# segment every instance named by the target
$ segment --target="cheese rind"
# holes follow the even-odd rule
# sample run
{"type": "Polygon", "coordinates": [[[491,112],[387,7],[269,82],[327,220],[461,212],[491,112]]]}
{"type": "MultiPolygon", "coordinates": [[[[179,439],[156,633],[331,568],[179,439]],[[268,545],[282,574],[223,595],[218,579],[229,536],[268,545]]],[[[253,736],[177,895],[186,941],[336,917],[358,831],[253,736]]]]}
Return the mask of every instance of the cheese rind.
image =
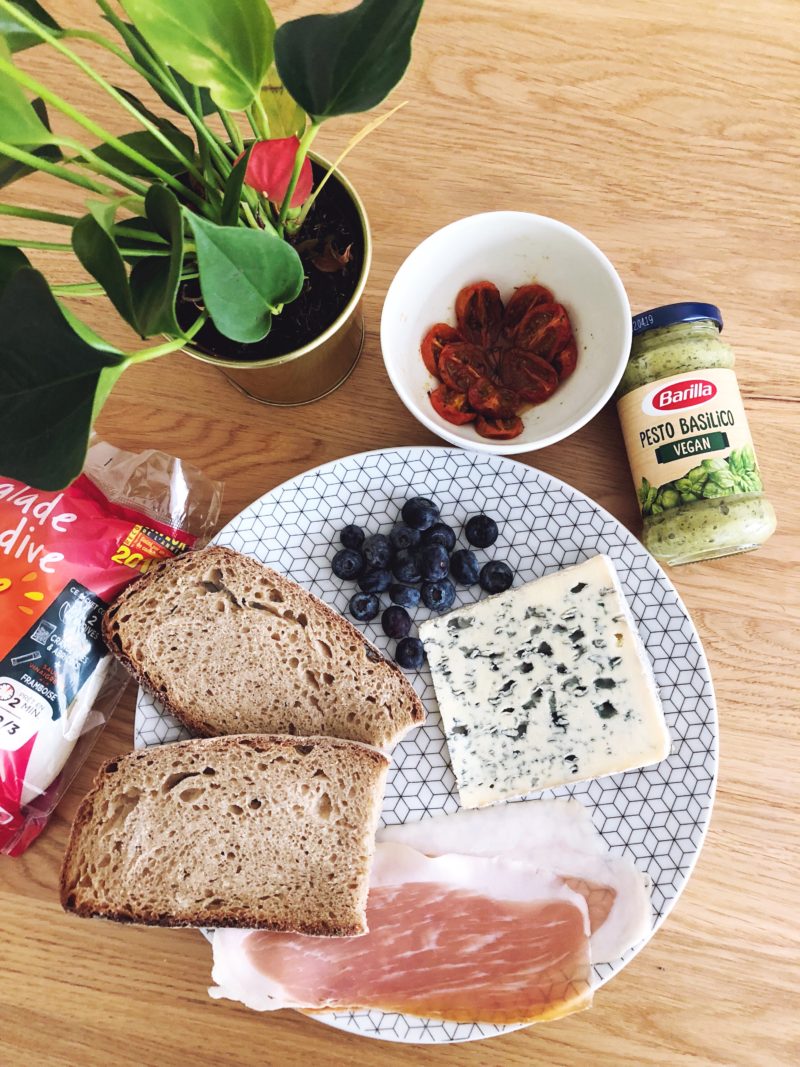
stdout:
{"type": "Polygon", "coordinates": [[[669,754],[670,740],[652,670],[611,560],[602,555],[422,624],[421,630],[463,807],[474,808],[548,788],[606,775],[658,762],[669,754]]]}

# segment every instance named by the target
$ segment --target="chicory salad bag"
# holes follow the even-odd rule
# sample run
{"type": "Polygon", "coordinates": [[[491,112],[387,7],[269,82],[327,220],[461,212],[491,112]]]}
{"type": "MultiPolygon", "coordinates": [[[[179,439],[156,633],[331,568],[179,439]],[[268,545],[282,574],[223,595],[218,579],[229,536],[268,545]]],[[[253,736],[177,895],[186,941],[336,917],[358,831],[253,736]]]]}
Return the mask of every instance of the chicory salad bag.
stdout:
{"type": "Polygon", "coordinates": [[[94,439],[82,474],[62,492],[43,492],[0,475],[0,853],[19,856],[41,832],[124,691],[128,675],[107,651],[101,637],[101,620],[106,607],[125,586],[156,563],[200,544],[217,521],[222,487],[174,457],[152,450],[133,454],[94,439]]]}

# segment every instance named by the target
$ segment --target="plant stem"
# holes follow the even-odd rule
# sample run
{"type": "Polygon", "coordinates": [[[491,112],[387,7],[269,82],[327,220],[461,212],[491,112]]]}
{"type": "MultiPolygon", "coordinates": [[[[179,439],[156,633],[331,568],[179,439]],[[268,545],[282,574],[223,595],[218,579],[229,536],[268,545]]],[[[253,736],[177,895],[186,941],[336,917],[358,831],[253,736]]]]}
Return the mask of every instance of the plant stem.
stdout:
{"type": "Polygon", "coordinates": [[[255,98],[251,106],[254,110],[257,117],[257,124],[261,130],[261,137],[264,139],[270,139],[270,121],[259,92],[255,98]]]}
{"type": "Polygon", "coordinates": [[[161,89],[170,96],[174,104],[186,115],[196,132],[199,144],[201,139],[206,142],[218,165],[224,167],[227,160],[233,159],[234,154],[205,124],[199,108],[195,111],[189,103],[169,69],[155,54],[148,50],[144,42],[133,34],[105,0],[97,0],[98,5],[125,42],[132,54],[139,56],[142,62],[150,68],[150,73],[140,66],[139,70],[150,84],[161,89]]]}
{"type": "Polygon", "coordinates": [[[28,208],[10,204],[0,203],[0,215],[30,219],[62,225],[73,226],[80,220],[79,216],[66,215],[37,209],[28,208]]]}
{"type": "Polygon", "coordinates": [[[115,235],[125,237],[166,245],[168,242],[162,237],[154,232],[149,231],[132,227],[127,227],[123,224],[114,224],[114,231],[115,235]]]}
{"type": "Polygon", "coordinates": [[[299,178],[301,170],[311,144],[320,128],[320,123],[312,122],[303,134],[296,154],[291,177],[280,210],[278,222],[281,236],[283,228],[299,178]]]}
{"type": "Polygon", "coordinates": [[[242,210],[249,223],[251,228],[258,229],[262,228],[259,224],[252,209],[245,199],[241,203],[242,210]]]}
{"type": "Polygon", "coordinates": [[[0,154],[22,163],[34,170],[38,170],[44,173],[50,174],[62,180],[89,190],[99,195],[114,198],[118,197],[117,190],[110,186],[100,182],[91,180],[83,175],[74,173],[65,167],[50,162],[32,153],[0,141],[0,154]]]}
{"type": "MultiPolygon", "coordinates": [[[[228,112],[221,108],[217,108],[218,113],[233,145],[236,150],[236,159],[244,152],[244,143],[238,126],[228,112]]],[[[253,214],[259,207],[259,197],[256,191],[250,187],[242,186],[242,204],[249,205],[250,210],[253,214]]],[[[254,218],[252,225],[260,228],[254,218]]]]}
{"type": "Polygon", "coordinates": [[[55,297],[68,296],[85,296],[106,295],[105,291],[99,284],[86,282],[87,283],[76,283],[56,285],[54,284],[50,286],[51,291],[55,297]]]}
{"type": "MultiPolygon", "coordinates": [[[[43,250],[65,252],[73,252],[72,244],[66,243],[10,238],[0,238],[0,247],[13,247],[37,250],[43,250]]],[[[119,248],[120,254],[125,257],[166,256],[170,255],[169,249],[135,249],[119,248]]],[[[193,244],[190,249],[190,252],[194,250],[193,244]]],[[[137,233],[137,238],[142,235],[137,233]]]]}
{"type": "Polygon", "coordinates": [[[85,165],[92,171],[117,182],[121,186],[141,196],[145,195],[148,189],[147,185],[122,171],[118,168],[104,160],[79,142],[72,139],[60,137],[54,140],[58,145],[72,149],[80,158],[73,158],[68,161],[80,165],[85,165]]]}
{"type": "Polygon", "coordinates": [[[138,364],[179,350],[196,335],[208,319],[208,311],[203,311],[189,328],[178,338],[157,346],[137,351],[129,355],[130,364],[138,364]]]}
{"type": "Polygon", "coordinates": [[[247,118],[250,129],[256,141],[262,139],[252,107],[250,107],[245,110],[245,114],[247,118]]]}
{"type": "Polygon", "coordinates": [[[42,241],[11,238],[0,238],[0,247],[13,247],[37,250],[42,250],[68,252],[73,252],[72,245],[68,243],[42,241]]]}
{"type": "Polygon", "coordinates": [[[244,148],[243,140],[238,126],[235,121],[226,110],[222,108],[218,108],[218,113],[234,148],[237,156],[243,152],[244,148]]]}
{"type": "MultiPolygon", "coordinates": [[[[215,150],[219,161],[225,163],[225,156],[219,147],[220,143],[202,121],[199,89],[193,86],[194,94],[193,108],[189,103],[169,70],[158,63],[155,56],[149,55],[121,21],[117,20],[111,9],[107,8],[106,13],[109,18],[113,15],[116,27],[126,41],[131,51],[144,57],[149,69],[141,64],[103,35],[85,30],[63,30],[61,36],[89,40],[115,55],[150,84],[169,97],[172,101],[188,118],[196,133],[203,174],[208,175],[209,153],[215,150]]],[[[176,150],[172,153],[186,164],[187,169],[199,177],[200,171],[193,167],[192,161],[176,150]]]]}
{"type": "MultiPolygon", "coordinates": [[[[96,123],[56,93],[52,93],[48,87],[0,57],[0,71],[9,76],[61,112],[95,137],[109,145],[122,155],[131,160],[200,207],[205,209],[205,202],[190,189],[183,185],[171,174],[133,148],[96,123]]],[[[186,162],[170,141],[165,138],[161,132],[110,85],[97,75],[95,80],[108,85],[111,95],[123,101],[126,110],[134,113],[145,127],[158,132],[158,139],[170,147],[170,152],[183,162],[186,162]]],[[[131,187],[130,179],[124,181],[117,177],[120,184],[137,192],[146,191],[146,186],[131,187]]],[[[193,163],[188,163],[189,170],[202,177],[193,163]]],[[[7,0],[0,0],[0,10],[7,6],[7,0]]],[[[79,65],[91,70],[81,59],[79,65]]],[[[92,149],[81,149],[81,156],[92,149]]],[[[21,19],[22,12],[13,8],[21,19]]],[[[71,148],[79,142],[69,142],[71,148]]]]}
{"type": "MultiPolygon", "coordinates": [[[[9,0],[0,0],[0,10],[4,10],[44,41],[62,54],[100,86],[126,110],[139,120],[142,125],[147,129],[174,155],[191,169],[194,165],[190,160],[186,160],[156,126],[123,97],[113,86],[76,53],[46,28],[9,0]]],[[[114,44],[98,34],[91,36],[95,41],[109,47],[124,59],[124,55],[114,44]]]]}
{"type": "MultiPolygon", "coordinates": [[[[210,164],[208,143],[203,139],[198,139],[198,147],[203,174],[207,176],[210,164]]],[[[192,86],[193,100],[193,110],[198,113],[202,110],[200,91],[197,86],[192,86]]]]}
{"type": "Polygon", "coordinates": [[[87,30],[77,29],[63,29],[60,34],[61,39],[65,38],[86,40],[94,43],[110,52],[133,69],[143,77],[147,78],[147,74],[143,67],[136,63],[134,59],[112,41],[99,33],[87,30]]]}

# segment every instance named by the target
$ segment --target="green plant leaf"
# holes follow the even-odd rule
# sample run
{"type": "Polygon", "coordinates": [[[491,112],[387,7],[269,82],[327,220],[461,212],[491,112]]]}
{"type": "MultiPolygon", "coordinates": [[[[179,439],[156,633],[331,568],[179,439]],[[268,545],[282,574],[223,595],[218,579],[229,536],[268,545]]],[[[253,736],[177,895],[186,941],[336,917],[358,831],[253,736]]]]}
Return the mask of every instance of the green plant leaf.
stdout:
{"type": "Polygon", "coordinates": [[[89,213],[106,232],[110,234],[112,233],[119,201],[106,201],[87,198],[85,204],[89,213]]]}
{"type": "Polygon", "coordinates": [[[87,214],[72,229],[72,246],[77,257],[86,270],[101,284],[118,313],[135,329],[140,332],[133,304],[125,262],[112,235],[93,214],[87,214]]]}
{"type": "MultiPolygon", "coordinates": [[[[0,99],[3,103],[0,107],[0,140],[14,146],[41,146],[52,142],[51,132],[27,98],[17,82],[9,75],[0,70],[0,99]]],[[[0,59],[11,62],[11,54],[5,41],[0,36],[0,59]]]]}
{"type": "MultiPolygon", "coordinates": [[[[127,235],[122,238],[118,233],[118,227],[124,226],[126,231],[132,230],[136,231],[140,230],[144,233],[151,234],[153,229],[152,225],[146,217],[136,216],[119,221],[113,232],[115,239],[123,244],[125,249],[145,252],[150,251],[156,252],[165,250],[163,243],[154,241],[149,237],[138,238],[127,235]]],[[[140,256],[132,256],[128,257],[122,252],[123,259],[132,264],[138,263],[140,256]]]]}
{"type": "MultiPolygon", "coordinates": [[[[136,108],[140,113],[152,123],[159,126],[163,123],[168,125],[175,129],[174,125],[162,116],[155,113],[149,108],[131,91],[119,85],[114,85],[114,89],[130,104],[136,108]]],[[[131,31],[135,32],[134,28],[130,27],[131,31]]]]}
{"type": "Polygon", "coordinates": [[[147,219],[153,230],[168,241],[171,255],[141,258],[135,264],[130,275],[130,288],[137,322],[143,336],[148,337],[158,333],[181,333],[175,314],[175,308],[184,255],[183,222],[180,205],[175,194],[164,186],[152,185],[146,194],[145,203],[147,219]]]}
{"type": "Polygon", "coordinates": [[[215,103],[228,110],[243,110],[252,102],[259,90],[273,57],[274,20],[265,0],[130,0],[121,0],[122,6],[142,36],[158,55],[192,84],[208,88],[215,103]]]}
{"type": "Polygon", "coordinates": [[[218,226],[184,209],[184,213],[193,231],[196,244],[201,290],[205,305],[217,329],[230,339],[244,343],[252,343],[262,339],[270,331],[272,314],[299,295],[304,281],[303,267],[296,251],[285,241],[264,231],[230,226],[218,226]]]}
{"type": "MultiPolygon", "coordinates": [[[[156,76],[148,77],[152,87],[167,106],[180,114],[185,114],[184,110],[176,104],[173,97],[166,92],[156,76]]],[[[193,86],[177,71],[167,65],[167,68],[188,102],[193,105],[193,86]]],[[[216,107],[207,88],[200,88],[200,110],[198,114],[205,116],[214,112],[216,107]]],[[[153,121],[159,118],[145,108],[131,93],[116,87],[120,92],[137,105],[144,114],[153,121]]],[[[125,22],[123,24],[128,32],[140,42],[144,49],[148,49],[147,43],[133,24],[125,22]]],[[[136,61],[141,63],[141,57],[130,47],[129,43],[125,41],[126,46],[136,61]]]]}
{"type": "Polygon", "coordinates": [[[252,148],[250,144],[233,168],[225,184],[220,220],[223,225],[233,226],[237,225],[243,183],[252,148]]]}
{"type": "Polygon", "coordinates": [[[305,112],[296,102],[283,84],[273,63],[268,71],[261,89],[261,100],[269,120],[270,138],[287,138],[293,136],[301,136],[306,127],[307,117],[305,112]]]}
{"type": "MultiPolygon", "coordinates": [[[[42,43],[42,38],[18,21],[10,12],[3,10],[0,14],[0,36],[4,37],[11,52],[17,52],[42,43]]],[[[42,6],[34,0],[15,0],[15,5],[46,28],[52,35],[59,36],[62,28],[42,6]]]]}
{"type": "Polygon", "coordinates": [[[22,268],[31,266],[30,262],[23,252],[18,248],[6,246],[0,247],[0,295],[11,278],[22,268]]]}
{"type": "Polygon", "coordinates": [[[4,474],[46,491],[63,488],[81,472],[99,388],[106,393],[109,379],[119,375],[129,361],[121,353],[91,346],[73,330],[53,297],[42,274],[28,267],[17,271],[0,294],[0,320],[4,324],[0,350],[0,393],[3,397],[3,417],[0,421],[0,469],[4,474]]]}
{"type": "MultiPolygon", "coordinates": [[[[193,85],[176,70],[170,67],[169,71],[175,79],[181,92],[194,110],[193,85]]],[[[208,89],[203,87],[199,89],[200,101],[200,109],[196,113],[202,117],[215,113],[216,106],[208,89]]],[[[163,101],[172,109],[182,114],[184,113],[169,95],[156,84],[154,88],[163,101]]]]}
{"type": "Polygon", "coordinates": [[[424,0],[363,0],[356,8],[339,14],[305,16],[282,25],[275,35],[275,58],[279,76],[291,95],[315,121],[320,121],[338,115],[366,111],[380,103],[403,77],[411,57],[411,42],[424,0]]]}
{"type": "MultiPolygon", "coordinates": [[[[169,173],[180,174],[187,170],[186,163],[181,161],[150,132],[143,130],[121,135],[118,139],[137,151],[169,173]]],[[[128,174],[152,178],[152,171],[126,156],[108,144],[101,144],[93,149],[94,153],[102,159],[128,174]]],[[[189,136],[170,123],[161,123],[161,131],[186,160],[192,161],[194,153],[194,143],[189,136]]]]}
{"type": "MultiPolygon", "coordinates": [[[[0,155],[0,188],[4,187],[21,178],[34,172],[34,168],[15,160],[0,155]]],[[[33,150],[32,154],[48,162],[57,162],[63,158],[61,150],[55,144],[46,144],[33,150]]],[[[36,113],[48,130],[50,129],[46,108],[42,100],[38,98],[32,101],[31,105],[36,113]]]]}

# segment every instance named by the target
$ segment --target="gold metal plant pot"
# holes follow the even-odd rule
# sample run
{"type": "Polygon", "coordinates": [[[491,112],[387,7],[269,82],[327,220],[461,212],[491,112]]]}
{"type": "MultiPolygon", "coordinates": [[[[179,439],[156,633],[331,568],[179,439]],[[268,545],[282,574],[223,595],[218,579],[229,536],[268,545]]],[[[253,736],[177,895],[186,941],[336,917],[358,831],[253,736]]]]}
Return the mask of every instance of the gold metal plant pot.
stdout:
{"type": "MultiPolygon", "coordinates": [[[[195,358],[218,367],[233,385],[249,397],[261,403],[277,406],[298,406],[318,400],[337,389],[350,376],[361,354],[365,334],[362,309],[362,297],[371,264],[372,246],[369,225],[364,206],[354,188],[338,170],[335,176],[348,194],[357,210],[363,231],[364,252],[361,273],[354,293],[335,321],[318,337],[304,346],[284,355],[259,361],[247,362],[225,359],[205,353],[195,345],[187,345],[182,351],[195,358]]],[[[329,163],[315,153],[311,153],[313,159],[327,168],[329,163]]],[[[291,305],[287,305],[284,314],[291,314],[291,305]]]]}

